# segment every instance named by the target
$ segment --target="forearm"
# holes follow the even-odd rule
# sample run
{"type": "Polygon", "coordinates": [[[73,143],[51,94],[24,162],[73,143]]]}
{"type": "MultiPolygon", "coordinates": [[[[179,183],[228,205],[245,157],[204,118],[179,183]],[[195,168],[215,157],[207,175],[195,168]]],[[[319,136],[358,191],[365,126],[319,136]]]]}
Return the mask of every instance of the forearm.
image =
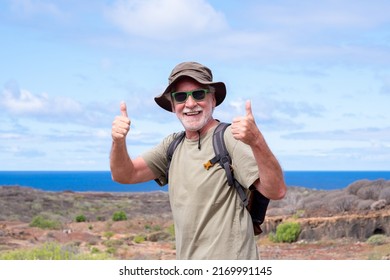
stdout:
{"type": "Polygon", "coordinates": [[[277,200],[281,199],[285,196],[286,192],[286,187],[282,170],[280,165],[278,161],[268,146],[260,132],[259,138],[258,136],[256,142],[250,146],[252,150],[258,167],[260,180],[255,183],[256,187],[262,194],[270,199],[277,200]]]}
{"type": "Polygon", "coordinates": [[[121,103],[121,115],[116,117],[112,126],[112,137],[113,141],[110,156],[110,167],[113,180],[120,183],[127,184],[133,184],[148,181],[154,179],[155,177],[152,171],[141,157],[135,159],[131,159],[127,151],[126,141],[126,137],[130,129],[131,122],[127,114],[127,108],[125,103],[121,103]]]}
{"type": "Polygon", "coordinates": [[[132,177],[131,173],[134,171],[134,166],[127,151],[126,142],[124,141],[113,141],[111,150],[110,159],[110,166],[112,178],[115,181],[121,183],[130,183],[130,180],[132,177]]]}

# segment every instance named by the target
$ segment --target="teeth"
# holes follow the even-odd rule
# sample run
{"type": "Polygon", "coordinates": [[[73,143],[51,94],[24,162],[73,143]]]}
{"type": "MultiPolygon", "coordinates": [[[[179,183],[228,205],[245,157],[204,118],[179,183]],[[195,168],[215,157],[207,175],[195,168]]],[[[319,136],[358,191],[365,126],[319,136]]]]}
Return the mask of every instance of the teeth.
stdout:
{"type": "Polygon", "coordinates": [[[184,114],[188,115],[196,115],[200,113],[198,112],[188,112],[184,114]]]}

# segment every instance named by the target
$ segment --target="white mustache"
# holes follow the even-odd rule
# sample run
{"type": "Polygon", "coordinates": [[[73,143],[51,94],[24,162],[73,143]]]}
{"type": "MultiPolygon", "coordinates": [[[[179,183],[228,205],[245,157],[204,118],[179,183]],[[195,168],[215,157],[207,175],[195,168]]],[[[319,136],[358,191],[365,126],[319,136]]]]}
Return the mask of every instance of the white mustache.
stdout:
{"type": "Polygon", "coordinates": [[[183,114],[191,113],[200,112],[202,111],[202,108],[197,106],[198,107],[196,107],[192,109],[188,109],[184,108],[183,110],[183,114]]]}

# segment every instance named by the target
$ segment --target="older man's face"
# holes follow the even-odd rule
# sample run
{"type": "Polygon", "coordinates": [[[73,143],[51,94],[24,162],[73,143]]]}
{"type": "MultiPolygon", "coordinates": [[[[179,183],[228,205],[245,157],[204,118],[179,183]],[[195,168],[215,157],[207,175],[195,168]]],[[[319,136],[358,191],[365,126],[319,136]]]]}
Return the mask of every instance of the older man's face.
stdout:
{"type": "MultiPolygon", "coordinates": [[[[178,103],[172,100],[173,113],[174,111],[181,122],[185,129],[189,131],[198,131],[200,130],[211,121],[213,120],[212,116],[216,103],[214,94],[207,93],[204,99],[200,101],[195,100],[190,94],[186,101],[182,103],[178,103]]],[[[205,87],[194,80],[189,78],[185,78],[177,82],[175,89],[175,92],[186,92],[195,90],[200,89],[205,89],[205,87]]]]}

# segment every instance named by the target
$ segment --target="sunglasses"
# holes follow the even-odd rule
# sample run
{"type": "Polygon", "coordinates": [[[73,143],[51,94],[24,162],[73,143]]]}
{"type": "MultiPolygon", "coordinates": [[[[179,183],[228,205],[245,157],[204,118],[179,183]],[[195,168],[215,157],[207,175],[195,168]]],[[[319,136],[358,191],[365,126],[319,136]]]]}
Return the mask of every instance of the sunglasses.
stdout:
{"type": "Polygon", "coordinates": [[[191,95],[194,100],[197,101],[201,101],[205,99],[206,95],[209,91],[210,90],[204,89],[198,89],[196,90],[191,91],[183,92],[185,91],[180,92],[176,92],[172,93],[172,96],[175,102],[178,103],[182,103],[186,102],[186,101],[190,95],[191,95]]]}

